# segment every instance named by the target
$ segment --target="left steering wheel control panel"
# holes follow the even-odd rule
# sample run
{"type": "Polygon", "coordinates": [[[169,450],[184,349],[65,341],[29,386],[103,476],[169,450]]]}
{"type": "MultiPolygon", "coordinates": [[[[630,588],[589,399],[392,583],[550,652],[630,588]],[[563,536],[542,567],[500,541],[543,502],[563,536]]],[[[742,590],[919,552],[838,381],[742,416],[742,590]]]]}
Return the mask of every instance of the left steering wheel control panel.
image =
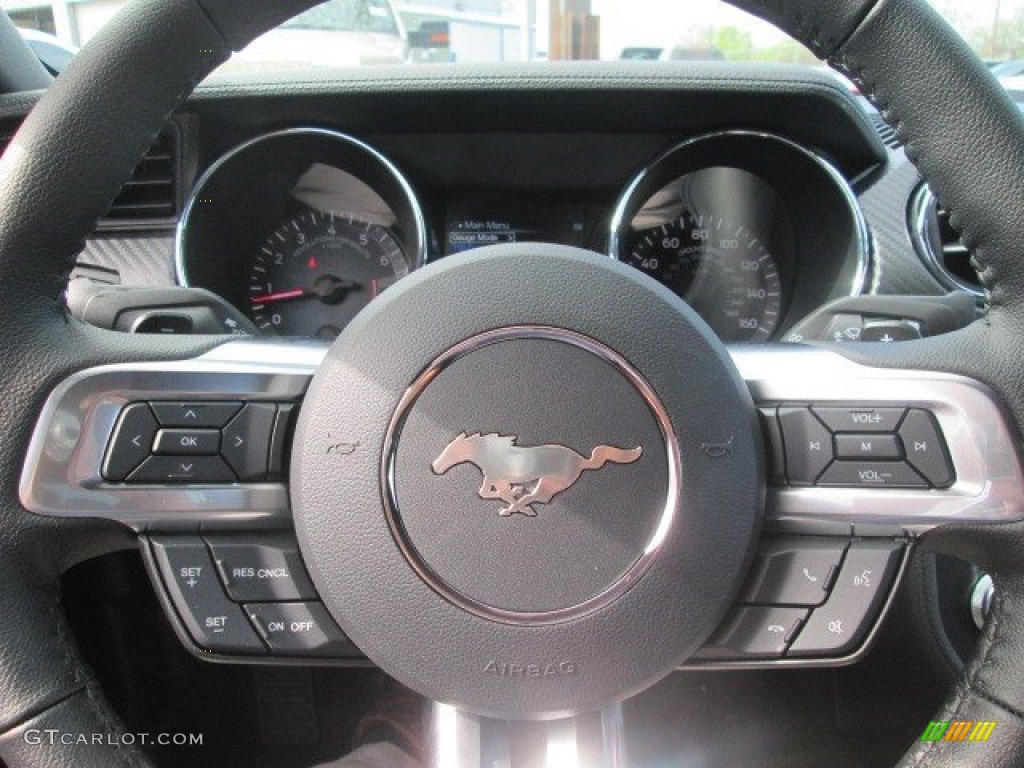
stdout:
{"type": "Polygon", "coordinates": [[[219,484],[283,479],[286,447],[290,441],[290,429],[295,411],[295,403],[208,401],[153,401],[130,403],[121,412],[105,454],[102,475],[106,481],[135,485],[154,484],[219,484]]]}
{"type": "MultiPolygon", "coordinates": [[[[227,344],[197,359],[168,363],[106,366],[78,373],[56,388],[42,411],[22,475],[21,501],[28,510],[41,515],[114,519],[136,530],[157,593],[182,642],[200,658],[225,662],[365,665],[369,662],[334,621],[306,567],[293,524],[288,484],[290,443],[304,395],[328,348],[324,343],[283,344],[250,341],[227,344]]],[[[1011,424],[993,394],[980,383],[943,374],[863,368],[829,351],[788,345],[781,347],[733,347],[729,351],[758,408],[768,474],[764,529],[746,579],[717,629],[686,667],[828,666],[851,663],[867,652],[919,535],[946,523],[996,523],[1024,519],[1024,479],[1011,424]]],[[[679,440],[696,440],[707,461],[728,461],[731,442],[700,443],[700,436],[681,434],[679,440]]],[[[341,459],[368,444],[357,435],[339,434],[327,450],[341,459]]]]}

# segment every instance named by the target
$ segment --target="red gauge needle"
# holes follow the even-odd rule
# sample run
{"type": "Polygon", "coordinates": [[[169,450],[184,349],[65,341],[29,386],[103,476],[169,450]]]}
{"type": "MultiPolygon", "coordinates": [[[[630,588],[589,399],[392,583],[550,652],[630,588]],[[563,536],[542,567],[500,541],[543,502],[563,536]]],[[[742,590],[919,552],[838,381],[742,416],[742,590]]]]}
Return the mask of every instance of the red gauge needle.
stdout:
{"type": "Polygon", "coordinates": [[[301,288],[296,288],[291,290],[251,297],[251,303],[257,305],[262,305],[300,298],[306,295],[306,291],[301,288]]]}

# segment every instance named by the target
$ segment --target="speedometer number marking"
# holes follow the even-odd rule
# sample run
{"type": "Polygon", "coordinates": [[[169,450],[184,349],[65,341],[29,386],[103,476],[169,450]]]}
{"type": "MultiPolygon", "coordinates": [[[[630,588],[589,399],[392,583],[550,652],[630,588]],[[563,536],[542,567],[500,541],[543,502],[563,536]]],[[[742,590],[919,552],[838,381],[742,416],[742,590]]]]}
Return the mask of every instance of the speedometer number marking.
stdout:
{"type": "Polygon", "coordinates": [[[777,327],[781,311],[781,280],[774,260],[760,240],[742,227],[715,216],[686,212],[678,219],[636,234],[626,261],[665,285],[690,304],[725,341],[767,341],[777,327]]]}

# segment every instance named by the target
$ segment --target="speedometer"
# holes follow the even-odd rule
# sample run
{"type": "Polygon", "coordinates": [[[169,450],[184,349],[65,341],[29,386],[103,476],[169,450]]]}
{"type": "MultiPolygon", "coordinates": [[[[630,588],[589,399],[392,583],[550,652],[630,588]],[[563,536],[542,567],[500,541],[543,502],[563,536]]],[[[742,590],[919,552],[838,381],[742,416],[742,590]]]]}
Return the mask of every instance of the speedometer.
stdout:
{"type": "Polygon", "coordinates": [[[774,260],[766,247],[749,230],[718,217],[685,212],[680,218],[635,234],[625,261],[661,282],[690,304],[723,340],[735,342],[767,341],[779,323],[782,298],[781,280],[774,260]]]}
{"type": "Polygon", "coordinates": [[[410,266],[397,241],[385,227],[342,214],[310,212],[289,221],[275,231],[255,255],[249,278],[249,312],[254,321],[264,332],[282,335],[310,335],[326,338],[335,338],[357,313],[385,289],[410,272],[410,266]]]}

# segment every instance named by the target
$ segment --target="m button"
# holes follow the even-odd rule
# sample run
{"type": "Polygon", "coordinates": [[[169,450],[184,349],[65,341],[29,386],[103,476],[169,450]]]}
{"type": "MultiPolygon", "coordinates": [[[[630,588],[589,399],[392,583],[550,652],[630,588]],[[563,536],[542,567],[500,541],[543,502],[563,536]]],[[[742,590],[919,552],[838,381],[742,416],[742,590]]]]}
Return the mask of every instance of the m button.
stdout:
{"type": "Polygon", "coordinates": [[[860,459],[899,460],[902,456],[898,439],[895,435],[866,434],[862,435],[850,434],[836,436],[837,457],[841,459],[860,459]]]}

